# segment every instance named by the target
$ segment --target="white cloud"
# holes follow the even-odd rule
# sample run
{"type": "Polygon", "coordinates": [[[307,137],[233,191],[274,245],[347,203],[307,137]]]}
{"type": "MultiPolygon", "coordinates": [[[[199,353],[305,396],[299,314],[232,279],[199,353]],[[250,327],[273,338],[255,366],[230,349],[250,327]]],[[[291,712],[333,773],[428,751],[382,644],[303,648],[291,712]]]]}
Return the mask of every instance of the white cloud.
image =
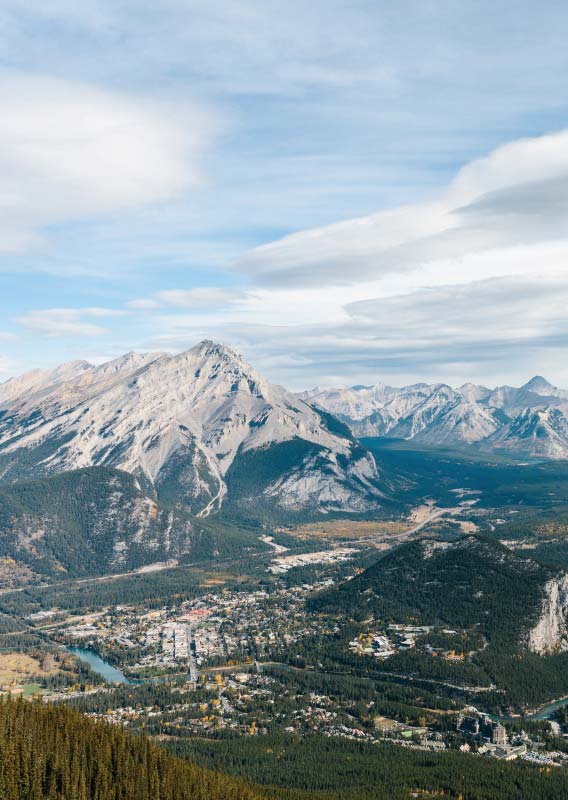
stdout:
{"type": "Polygon", "coordinates": [[[165,104],[101,89],[91,85],[41,76],[4,75],[0,84],[0,251],[18,251],[33,245],[42,226],[66,220],[107,214],[148,204],[171,200],[201,181],[200,154],[216,123],[202,111],[188,104],[178,107],[175,117],[165,104]]]}
{"type": "MultiPolygon", "coordinates": [[[[445,192],[430,201],[380,212],[373,215],[295,234],[252,250],[237,262],[236,268],[252,277],[263,286],[282,286],[347,285],[442,264],[448,279],[460,270],[460,260],[468,256],[490,254],[515,247],[568,239],[568,130],[546,136],[516,141],[499,148],[487,157],[475,161],[460,170],[445,192]]],[[[493,272],[499,274],[498,265],[493,272]]]]}
{"type": "Polygon", "coordinates": [[[138,310],[152,310],[160,307],[160,303],[152,298],[137,298],[127,302],[127,307],[131,309],[138,310]]]}
{"type": "Polygon", "coordinates": [[[371,299],[348,304],[345,309],[353,320],[369,324],[376,340],[383,346],[413,345],[424,349],[441,346],[445,351],[450,343],[457,350],[464,343],[508,343],[522,349],[528,344],[534,346],[553,340],[568,344],[568,273],[495,278],[465,284],[430,287],[396,296],[371,299]]]}
{"type": "Polygon", "coordinates": [[[124,312],[96,307],[88,308],[55,308],[32,311],[16,320],[32,332],[55,338],[72,336],[85,337],[93,337],[110,333],[109,329],[88,320],[109,317],[121,316],[124,312]]]}
{"type": "Polygon", "coordinates": [[[136,298],[127,303],[127,308],[142,310],[149,310],[166,307],[182,308],[203,311],[222,309],[247,301],[247,294],[239,290],[230,288],[203,286],[190,289],[177,289],[157,291],[151,298],[136,298]]]}
{"type": "Polygon", "coordinates": [[[189,290],[180,289],[160,291],[154,296],[163,303],[169,305],[183,308],[210,309],[226,307],[245,299],[245,293],[233,289],[220,287],[197,287],[189,290]]]}

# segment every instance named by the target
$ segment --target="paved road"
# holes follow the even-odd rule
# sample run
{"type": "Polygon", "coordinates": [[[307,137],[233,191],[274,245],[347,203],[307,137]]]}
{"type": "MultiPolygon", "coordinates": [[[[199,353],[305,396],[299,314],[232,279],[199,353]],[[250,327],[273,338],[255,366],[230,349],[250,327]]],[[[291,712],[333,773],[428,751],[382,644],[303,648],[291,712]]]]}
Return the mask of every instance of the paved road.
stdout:
{"type": "Polygon", "coordinates": [[[351,540],[342,541],[342,545],[360,545],[366,543],[384,543],[393,546],[397,543],[405,540],[421,530],[434,520],[452,512],[455,509],[447,508],[443,509],[435,508],[430,514],[419,523],[408,529],[399,533],[388,533],[380,532],[351,540]]]}
{"type": "Polygon", "coordinates": [[[196,658],[196,647],[193,632],[193,626],[190,622],[187,627],[188,648],[189,658],[189,672],[190,680],[198,683],[199,677],[199,671],[196,658]]]}
{"type": "Polygon", "coordinates": [[[411,535],[419,531],[432,521],[448,513],[454,509],[435,509],[432,513],[427,516],[424,520],[410,529],[401,534],[407,536],[411,535]]]}

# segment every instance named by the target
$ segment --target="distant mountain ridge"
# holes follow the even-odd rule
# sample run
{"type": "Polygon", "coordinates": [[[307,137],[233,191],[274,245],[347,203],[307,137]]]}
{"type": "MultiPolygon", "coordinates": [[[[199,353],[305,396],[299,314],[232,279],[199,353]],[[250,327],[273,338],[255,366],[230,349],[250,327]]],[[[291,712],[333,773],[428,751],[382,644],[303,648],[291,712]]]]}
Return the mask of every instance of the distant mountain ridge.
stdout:
{"type": "Polygon", "coordinates": [[[227,504],[245,509],[249,515],[262,506],[288,513],[369,512],[381,505],[384,491],[373,456],[356,441],[348,429],[333,418],[263,378],[231,348],[205,340],[178,356],[161,353],[130,353],[97,367],[84,362],[70,362],[50,371],[36,371],[0,384],[0,482],[9,483],[95,466],[112,467],[132,474],[145,495],[204,518],[227,504]]]}
{"type": "Polygon", "coordinates": [[[356,437],[388,437],[412,440],[422,445],[452,447],[472,446],[485,451],[503,451],[521,456],[560,459],[568,458],[568,391],[557,388],[541,376],[536,376],[521,387],[500,386],[493,389],[469,383],[457,388],[444,384],[417,384],[397,388],[381,383],[371,386],[317,388],[298,394],[303,400],[325,409],[346,423],[356,437]]]}

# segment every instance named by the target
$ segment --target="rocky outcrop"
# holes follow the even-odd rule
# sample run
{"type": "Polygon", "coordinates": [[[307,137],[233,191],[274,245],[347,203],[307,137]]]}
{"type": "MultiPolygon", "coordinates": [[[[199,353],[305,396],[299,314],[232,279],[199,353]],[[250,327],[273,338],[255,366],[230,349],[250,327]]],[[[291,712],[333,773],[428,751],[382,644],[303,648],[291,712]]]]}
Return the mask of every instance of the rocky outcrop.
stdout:
{"type": "Polygon", "coordinates": [[[550,579],[545,585],[541,615],[537,623],[528,633],[528,649],[539,654],[543,654],[559,650],[568,650],[568,630],[567,626],[568,612],[568,575],[564,574],[550,579]]]}

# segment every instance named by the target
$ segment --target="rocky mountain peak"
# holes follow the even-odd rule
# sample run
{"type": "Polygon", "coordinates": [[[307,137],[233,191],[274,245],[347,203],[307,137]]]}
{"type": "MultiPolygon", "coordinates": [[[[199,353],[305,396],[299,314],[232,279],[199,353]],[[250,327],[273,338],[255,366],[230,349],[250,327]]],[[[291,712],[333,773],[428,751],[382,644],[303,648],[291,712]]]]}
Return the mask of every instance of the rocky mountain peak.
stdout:
{"type": "Polygon", "coordinates": [[[100,365],[96,369],[98,375],[109,374],[113,373],[118,374],[127,371],[129,372],[140,368],[167,355],[161,352],[150,352],[150,353],[130,351],[119,357],[100,365]]]}
{"type": "Polygon", "coordinates": [[[520,388],[539,394],[546,395],[553,395],[559,390],[543,377],[537,374],[520,388]]]}
{"type": "Polygon", "coordinates": [[[538,374],[522,387],[502,385],[492,389],[468,382],[456,389],[446,384],[414,384],[396,389],[379,383],[374,386],[354,386],[347,388],[320,389],[302,393],[303,398],[340,417],[357,437],[387,437],[414,440],[430,446],[471,446],[485,450],[501,449],[528,456],[552,458],[568,458],[568,391],[557,388],[538,374]]]}
{"type": "MultiPolygon", "coordinates": [[[[143,487],[204,516],[220,508],[228,491],[227,474],[234,474],[246,454],[260,453],[272,464],[268,471],[257,468],[251,490],[256,496],[265,473],[271,478],[263,490],[270,503],[298,510],[309,506],[360,511],[376,507],[380,494],[375,483],[379,476],[373,457],[344,431],[336,430],[323,413],[266,380],[232,348],[207,340],[177,355],[128,353],[66,382],[48,382],[39,393],[28,393],[24,402],[6,405],[10,412],[0,419],[0,466],[9,480],[94,466],[110,466],[135,475],[143,487]]],[[[255,462],[249,454],[247,464],[255,462]]]]}
{"type": "Polygon", "coordinates": [[[80,378],[94,369],[93,365],[83,360],[65,362],[50,370],[44,370],[36,369],[10,379],[0,384],[0,406],[4,407],[18,399],[50,387],[80,378]]]}
{"type": "Polygon", "coordinates": [[[208,339],[204,339],[185,352],[188,353],[198,353],[204,357],[211,356],[218,356],[238,360],[242,360],[242,357],[234,349],[227,345],[208,339]]]}

